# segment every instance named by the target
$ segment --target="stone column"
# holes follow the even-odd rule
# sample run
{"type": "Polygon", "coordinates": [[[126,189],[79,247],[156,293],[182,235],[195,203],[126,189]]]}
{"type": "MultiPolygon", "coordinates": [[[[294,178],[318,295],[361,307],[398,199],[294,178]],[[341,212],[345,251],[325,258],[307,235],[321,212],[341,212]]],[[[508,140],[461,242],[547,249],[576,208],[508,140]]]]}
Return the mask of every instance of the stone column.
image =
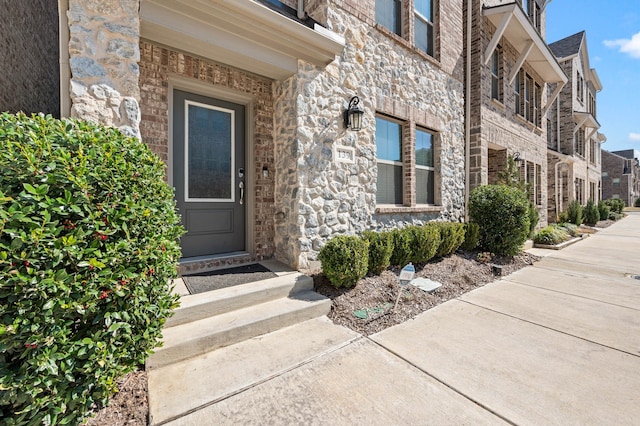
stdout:
{"type": "Polygon", "coordinates": [[[139,42],[140,37],[139,0],[69,0],[68,20],[70,35],[69,50],[71,74],[70,95],[72,104],[71,117],[84,119],[119,128],[125,134],[140,138],[139,124],[141,115],[138,102],[140,97],[139,84],[139,68],[138,63],[140,59],[139,42]]]}

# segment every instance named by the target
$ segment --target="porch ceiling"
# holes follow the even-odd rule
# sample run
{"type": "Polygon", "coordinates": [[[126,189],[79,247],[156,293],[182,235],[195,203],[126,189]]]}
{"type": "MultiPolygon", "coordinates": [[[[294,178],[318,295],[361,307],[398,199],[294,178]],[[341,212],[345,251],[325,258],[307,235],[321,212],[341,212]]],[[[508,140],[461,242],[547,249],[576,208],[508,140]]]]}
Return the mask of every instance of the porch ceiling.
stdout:
{"type": "Polygon", "coordinates": [[[246,0],[142,0],[140,8],[141,26],[141,37],[171,47],[273,79],[282,80],[297,72],[297,60],[301,59],[318,66],[326,66],[344,49],[344,38],[316,24],[313,29],[280,14],[254,1],[246,0]]]}
{"type": "Polygon", "coordinates": [[[562,70],[557,60],[520,6],[516,2],[503,5],[484,8],[484,15],[497,29],[496,33],[489,46],[491,51],[487,49],[485,59],[491,55],[501,36],[505,38],[520,54],[525,54],[527,63],[547,82],[559,82],[566,83],[568,79],[562,70]]]}

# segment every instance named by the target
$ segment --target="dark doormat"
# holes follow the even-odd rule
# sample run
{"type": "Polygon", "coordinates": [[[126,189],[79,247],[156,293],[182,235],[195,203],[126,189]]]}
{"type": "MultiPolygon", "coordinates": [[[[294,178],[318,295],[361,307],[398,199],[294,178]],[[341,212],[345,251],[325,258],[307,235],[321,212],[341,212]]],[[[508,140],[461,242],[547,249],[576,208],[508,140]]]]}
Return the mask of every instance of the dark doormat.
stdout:
{"type": "Polygon", "coordinates": [[[183,275],[182,277],[185,284],[191,294],[195,294],[262,280],[278,276],[262,265],[257,264],[244,265],[237,267],[190,275],[183,275]]]}

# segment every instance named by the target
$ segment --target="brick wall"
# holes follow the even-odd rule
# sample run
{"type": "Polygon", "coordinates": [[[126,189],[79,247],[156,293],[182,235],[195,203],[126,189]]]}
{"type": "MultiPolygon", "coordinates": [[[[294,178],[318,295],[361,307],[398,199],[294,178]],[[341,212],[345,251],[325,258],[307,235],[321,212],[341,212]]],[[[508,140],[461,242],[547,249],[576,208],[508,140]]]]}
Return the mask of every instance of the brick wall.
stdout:
{"type": "Polygon", "coordinates": [[[272,82],[268,80],[231,67],[222,65],[160,46],[144,40],[140,44],[141,59],[140,64],[140,104],[142,115],[140,130],[143,140],[167,163],[169,154],[168,137],[169,118],[168,114],[169,82],[169,74],[190,78],[213,86],[232,90],[251,95],[253,99],[254,133],[253,137],[254,149],[255,180],[252,185],[255,195],[255,215],[253,219],[248,218],[248,223],[254,223],[255,246],[254,251],[257,259],[272,258],[275,250],[274,241],[274,176],[273,117],[272,82]],[[265,165],[272,171],[267,178],[263,177],[262,169],[265,165]]]}
{"type": "Polygon", "coordinates": [[[59,41],[57,2],[49,0],[32,0],[27,2],[15,1],[2,1],[2,22],[0,26],[0,111],[35,113],[39,112],[50,113],[57,117],[60,115],[59,41]]]}
{"type": "Polygon", "coordinates": [[[602,172],[606,172],[607,176],[602,178],[602,199],[609,199],[615,196],[624,200],[628,205],[629,193],[630,189],[628,184],[629,180],[629,176],[623,174],[625,163],[625,158],[604,150],[602,152],[602,172]],[[619,184],[614,184],[614,179],[619,179],[619,184]]]}

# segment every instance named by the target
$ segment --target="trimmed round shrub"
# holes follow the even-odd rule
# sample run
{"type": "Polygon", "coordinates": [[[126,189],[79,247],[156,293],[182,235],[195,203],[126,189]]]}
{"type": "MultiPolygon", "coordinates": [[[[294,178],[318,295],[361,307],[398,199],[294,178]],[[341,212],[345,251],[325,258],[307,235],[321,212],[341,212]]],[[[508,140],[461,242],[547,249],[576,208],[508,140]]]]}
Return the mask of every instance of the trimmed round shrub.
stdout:
{"type": "MultiPolygon", "coordinates": [[[[412,256],[409,260],[414,264],[425,263],[432,259],[435,255],[440,245],[440,229],[431,223],[427,223],[426,225],[420,226],[411,226],[406,229],[412,234],[411,249],[412,256]]],[[[404,266],[404,263],[399,265],[400,266],[404,266]]]]}
{"type": "Polygon", "coordinates": [[[375,275],[379,275],[390,266],[390,261],[393,250],[393,239],[391,233],[385,232],[364,231],[361,237],[369,242],[369,249],[368,272],[375,275]]]}
{"type": "Polygon", "coordinates": [[[559,226],[555,225],[550,225],[538,231],[534,236],[534,242],[538,244],[551,245],[555,245],[561,243],[570,239],[570,234],[566,230],[559,226]]]}
{"type": "Polygon", "coordinates": [[[405,266],[413,257],[413,252],[412,252],[414,237],[413,233],[409,228],[397,228],[390,231],[393,247],[390,264],[396,266],[405,266]]]}
{"type": "Polygon", "coordinates": [[[605,220],[609,219],[610,209],[608,205],[603,202],[599,202],[597,206],[598,208],[600,220],[605,220]]]}
{"type": "Polygon", "coordinates": [[[519,189],[502,185],[485,185],[475,188],[470,194],[469,208],[470,218],[480,226],[480,237],[479,244],[481,248],[492,253],[503,255],[515,255],[520,252],[529,232],[528,201],[525,193],[519,189]]]}
{"type": "Polygon", "coordinates": [[[369,241],[355,236],[336,236],[327,242],[320,251],[318,257],[321,262],[323,272],[333,286],[338,288],[343,287],[353,287],[359,279],[363,278],[366,274],[368,269],[369,247],[369,241]]]}
{"type": "Polygon", "coordinates": [[[471,251],[476,249],[479,243],[479,225],[474,222],[469,222],[464,224],[464,240],[460,248],[466,251],[471,251]]]}
{"type": "Polygon", "coordinates": [[[583,222],[583,209],[578,200],[574,200],[569,203],[567,210],[567,221],[574,224],[580,226],[583,222]]]}
{"type": "Polygon", "coordinates": [[[588,225],[592,226],[596,224],[600,220],[600,216],[598,208],[593,200],[589,199],[586,205],[583,210],[584,216],[584,222],[588,225]]]}
{"type": "Polygon", "coordinates": [[[179,237],[183,231],[175,207],[172,190],[164,181],[164,164],[139,140],[123,136],[118,130],[75,120],[58,120],[51,117],[4,114],[0,116],[0,284],[0,417],[10,424],[79,424],[93,403],[104,404],[115,389],[116,379],[140,366],[160,341],[162,327],[179,300],[171,291],[171,283],[177,272],[177,262],[180,257],[179,237]]]}
{"type": "Polygon", "coordinates": [[[429,224],[436,227],[439,229],[441,241],[435,255],[437,257],[443,257],[451,254],[457,250],[465,240],[465,225],[461,223],[451,222],[432,222],[429,224]]]}

